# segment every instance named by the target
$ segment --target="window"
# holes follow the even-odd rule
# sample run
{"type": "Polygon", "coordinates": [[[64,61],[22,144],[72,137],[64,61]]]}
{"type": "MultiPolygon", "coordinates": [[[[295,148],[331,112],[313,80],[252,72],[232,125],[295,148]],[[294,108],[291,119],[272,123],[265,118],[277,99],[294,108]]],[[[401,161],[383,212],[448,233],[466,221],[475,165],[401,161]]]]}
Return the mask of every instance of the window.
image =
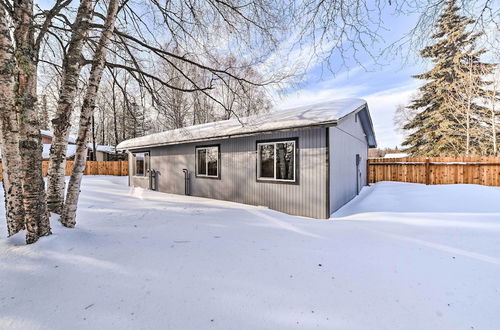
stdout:
{"type": "Polygon", "coordinates": [[[257,143],[257,176],[258,180],[264,180],[290,182],[296,182],[296,141],[294,140],[287,141],[267,142],[257,143]]]}
{"type": "Polygon", "coordinates": [[[220,154],[219,150],[219,146],[207,146],[205,147],[196,147],[196,176],[198,177],[219,178],[220,170],[220,160],[219,158],[220,154]]]}
{"type": "Polygon", "coordinates": [[[134,160],[134,175],[137,176],[146,176],[148,175],[149,165],[149,152],[144,152],[140,153],[135,153],[133,154],[134,160]]]}

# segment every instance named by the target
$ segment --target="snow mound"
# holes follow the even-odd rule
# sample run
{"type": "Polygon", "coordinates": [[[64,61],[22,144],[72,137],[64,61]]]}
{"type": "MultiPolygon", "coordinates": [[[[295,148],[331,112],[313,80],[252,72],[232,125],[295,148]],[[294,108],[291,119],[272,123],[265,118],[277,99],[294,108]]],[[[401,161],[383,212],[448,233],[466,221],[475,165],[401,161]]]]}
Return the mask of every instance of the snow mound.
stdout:
{"type": "Polygon", "coordinates": [[[329,221],[296,217],[259,207],[195,197],[161,193],[127,186],[127,177],[83,176],[76,228],[65,228],[52,216],[53,235],[42,238],[34,245],[23,245],[23,232],[5,240],[4,202],[0,204],[0,329],[194,329],[325,329],[498,329],[500,322],[500,188],[471,185],[428,186],[408,183],[383,182],[364,189],[360,195],[335,214],[336,219],[329,221]]]}

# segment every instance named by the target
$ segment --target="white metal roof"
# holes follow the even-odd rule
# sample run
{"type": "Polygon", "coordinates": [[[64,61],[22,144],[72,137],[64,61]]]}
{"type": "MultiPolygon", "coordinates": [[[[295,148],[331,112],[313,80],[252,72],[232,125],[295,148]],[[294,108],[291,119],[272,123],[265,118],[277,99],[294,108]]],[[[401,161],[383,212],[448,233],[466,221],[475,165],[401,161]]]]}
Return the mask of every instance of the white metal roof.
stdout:
{"type": "MultiPolygon", "coordinates": [[[[113,146],[103,145],[96,145],[96,150],[99,152],[108,153],[110,154],[115,152],[115,148],[113,146]]],[[[92,143],[88,143],[87,145],[88,149],[93,150],[93,145],[92,143]]]]}
{"type": "MultiPolygon", "coordinates": [[[[67,146],[66,155],[66,159],[75,155],[77,146],[73,144],[68,144],[67,146]]],[[[42,155],[43,159],[49,159],[50,156],[50,152],[51,144],[43,144],[43,150],[42,155]]]]}
{"type": "MultiPolygon", "coordinates": [[[[53,137],[54,135],[52,131],[46,130],[42,130],[41,128],[40,133],[41,131],[41,135],[49,137],[53,137]]],[[[68,137],[68,142],[71,143],[76,143],[76,139],[71,137],[68,137]]]]}
{"type": "MultiPolygon", "coordinates": [[[[77,145],[72,144],[68,144],[67,147],[66,154],[66,158],[69,158],[74,156],[76,152],[77,146],[77,145]]],[[[107,153],[114,153],[114,147],[110,146],[98,145],[96,147],[97,151],[107,153]]],[[[43,144],[43,150],[42,155],[43,159],[48,159],[50,156],[50,152],[51,144],[43,144]]],[[[87,146],[91,151],[93,149],[93,145],[89,143],[87,146]]]]}
{"type": "MultiPolygon", "coordinates": [[[[275,110],[265,114],[256,115],[237,119],[233,119],[192,126],[153,134],[124,141],[117,146],[117,149],[135,149],[139,148],[163,145],[184,143],[204,140],[222,138],[234,137],[264,132],[322,125],[335,125],[337,121],[350,114],[367,108],[366,101],[361,99],[340,99],[311,105],[280,110],[275,110]]],[[[369,125],[373,134],[373,129],[370,119],[369,125]]]]}

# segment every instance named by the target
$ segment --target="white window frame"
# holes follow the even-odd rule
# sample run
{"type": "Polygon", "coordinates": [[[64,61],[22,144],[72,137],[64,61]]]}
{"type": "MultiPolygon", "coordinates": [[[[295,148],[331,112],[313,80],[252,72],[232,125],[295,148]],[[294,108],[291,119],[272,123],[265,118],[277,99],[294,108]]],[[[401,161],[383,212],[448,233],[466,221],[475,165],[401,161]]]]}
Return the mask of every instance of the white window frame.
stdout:
{"type": "Polygon", "coordinates": [[[257,142],[257,180],[260,181],[283,182],[295,183],[297,180],[296,171],[297,173],[297,165],[296,161],[297,157],[297,143],[295,139],[293,140],[287,140],[264,142],[257,142]],[[293,157],[294,155],[293,162],[293,180],[287,179],[276,179],[276,156],[277,144],[280,143],[293,143],[293,157]],[[274,176],[273,178],[263,177],[260,176],[261,168],[261,163],[260,146],[264,145],[274,145],[273,162],[273,170],[274,176]]]}
{"type": "Polygon", "coordinates": [[[151,159],[150,158],[150,152],[148,151],[144,151],[146,152],[136,152],[132,153],[133,155],[134,162],[133,166],[134,174],[135,177],[141,177],[139,178],[148,177],[149,175],[149,168],[147,168],[147,164],[148,166],[151,159]],[[142,175],[138,175],[137,172],[137,154],[144,154],[144,166],[143,171],[144,169],[144,174],[142,175]],[[146,155],[149,159],[149,162],[146,162],[146,155]]]}
{"type": "Polygon", "coordinates": [[[209,178],[219,178],[220,170],[220,146],[218,145],[213,145],[209,146],[203,146],[195,147],[195,175],[196,177],[209,178]],[[211,148],[216,148],[217,152],[217,174],[215,175],[208,175],[208,152],[207,150],[211,148]],[[198,166],[198,150],[204,150],[206,151],[205,164],[205,173],[207,174],[199,174],[198,171],[199,167],[198,166]]]}

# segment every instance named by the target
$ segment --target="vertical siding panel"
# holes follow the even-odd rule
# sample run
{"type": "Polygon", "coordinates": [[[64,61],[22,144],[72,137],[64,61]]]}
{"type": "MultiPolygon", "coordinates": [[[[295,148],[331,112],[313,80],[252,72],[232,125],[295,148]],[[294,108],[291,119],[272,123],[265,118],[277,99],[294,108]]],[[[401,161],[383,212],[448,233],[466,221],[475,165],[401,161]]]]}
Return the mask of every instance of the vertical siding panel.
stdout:
{"type": "Polygon", "coordinates": [[[315,199],[316,194],[317,182],[317,177],[311,173],[311,166],[314,160],[313,158],[314,156],[314,152],[315,150],[311,148],[316,144],[316,135],[314,136],[310,136],[308,140],[311,143],[307,148],[309,155],[307,158],[308,163],[306,165],[307,176],[313,178],[313,185],[308,186],[310,190],[309,192],[309,196],[306,196],[306,200],[311,213],[316,215],[316,207],[315,205],[311,205],[310,200],[315,199]]]}
{"type": "Polygon", "coordinates": [[[323,144],[324,138],[324,130],[321,130],[317,138],[318,147],[316,151],[317,155],[317,159],[315,167],[316,167],[316,175],[318,178],[318,185],[316,189],[321,203],[317,203],[317,217],[325,216],[323,212],[325,208],[325,200],[324,198],[325,192],[323,188],[323,184],[325,180],[325,173],[323,170],[323,164],[325,164],[324,153],[324,148],[323,144]]]}
{"type": "MultiPolygon", "coordinates": [[[[321,181],[320,179],[322,176],[320,171],[321,167],[320,163],[321,159],[321,145],[320,143],[321,131],[315,135],[315,145],[314,149],[312,149],[314,153],[314,157],[311,161],[314,163],[310,165],[310,170],[314,169],[314,176],[316,179],[316,184],[314,188],[315,194],[317,200],[321,200],[321,181]]],[[[314,203],[316,217],[320,217],[319,211],[322,205],[317,205],[320,203],[314,203]]]]}
{"type": "Polygon", "coordinates": [[[315,205],[309,202],[314,199],[316,194],[315,192],[317,185],[317,177],[311,173],[311,166],[314,160],[314,150],[312,148],[315,144],[316,133],[314,136],[311,136],[310,131],[308,131],[308,139],[305,141],[309,142],[306,148],[308,155],[306,158],[307,163],[305,169],[307,177],[313,178],[313,185],[308,185],[309,191],[309,195],[305,196],[304,201],[306,202],[306,206],[309,210],[310,213],[315,215],[315,205]]]}
{"type": "MultiPolygon", "coordinates": [[[[330,128],[329,141],[330,139],[330,174],[329,183],[331,212],[335,211],[341,206],[351,199],[356,196],[356,175],[355,154],[359,153],[362,157],[367,154],[367,143],[360,123],[355,121],[353,117],[348,117],[339,123],[337,127],[330,128]],[[345,131],[349,132],[349,134],[343,133],[345,131]]],[[[362,176],[360,186],[366,184],[366,180],[363,179],[366,174],[366,165],[361,167],[362,176]]],[[[362,158],[362,163],[366,163],[366,158],[362,158]]],[[[374,177],[378,179],[378,173],[383,174],[379,171],[374,177]]],[[[375,171],[380,170],[376,167],[375,171]]]]}
{"type": "Polygon", "coordinates": [[[305,178],[309,178],[311,184],[305,184],[305,188],[302,192],[301,205],[304,209],[308,209],[308,214],[315,214],[310,210],[311,206],[308,206],[308,202],[311,197],[311,193],[312,191],[311,187],[315,184],[313,176],[309,177],[308,168],[309,163],[310,165],[310,158],[309,150],[310,138],[309,131],[305,131],[305,138],[303,144],[304,155],[302,158],[304,162],[302,169],[302,173],[305,178]]]}
{"type": "Polygon", "coordinates": [[[256,205],[261,205],[284,212],[297,215],[321,218],[325,216],[327,197],[326,191],[327,185],[326,157],[325,128],[308,129],[229,139],[167,146],[154,148],[151,152],[152,156],[152,165],[161,172],[159,183],[160,191],[179,194],[184,194],[184,177],[181,169],[186,168],[190,171],[191,179],[190,189],[193,196],[214,198],[256,205]],[[256,181],[256,140],[285,139],[298,137],[297,171],[299,181],[299,185],[291,184],[265,183],[256,181]],[[195,147],[199,145],[210,145],[220,143],[221,157],[221,180],[201,178],[195,178],[195,147]]]}

